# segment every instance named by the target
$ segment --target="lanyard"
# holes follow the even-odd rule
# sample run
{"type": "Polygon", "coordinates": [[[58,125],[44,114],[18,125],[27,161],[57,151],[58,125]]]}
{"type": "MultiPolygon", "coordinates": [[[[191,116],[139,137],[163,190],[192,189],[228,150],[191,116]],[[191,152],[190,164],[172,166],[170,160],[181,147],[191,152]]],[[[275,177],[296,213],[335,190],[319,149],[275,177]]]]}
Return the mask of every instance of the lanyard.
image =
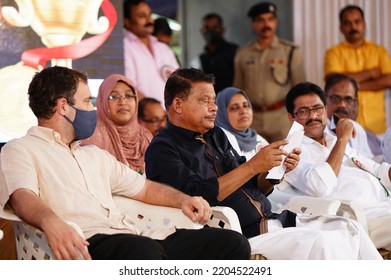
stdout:
{"type": "Polygon", "coordinates": [[[387,189],[381,182],[381,178],[378,177],[374,174],[365,168],[363,164],[356,158],[354,157],[350,157],[351,161],[360,169],[370,174],[379,180],[380,185],[382,186],[385,191],[387,197],[390,196],[390,195],[387,189]]]}

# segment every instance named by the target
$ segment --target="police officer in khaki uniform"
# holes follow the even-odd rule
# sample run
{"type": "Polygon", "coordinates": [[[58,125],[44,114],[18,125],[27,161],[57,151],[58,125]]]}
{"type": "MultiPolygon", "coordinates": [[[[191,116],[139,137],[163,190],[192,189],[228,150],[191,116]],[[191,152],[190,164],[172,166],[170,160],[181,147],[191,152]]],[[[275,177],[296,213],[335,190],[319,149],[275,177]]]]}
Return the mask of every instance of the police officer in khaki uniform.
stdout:
{"type": "Polygon", "coordinates": [[[257,35],[256,40],[240,48],[237,53],[235,59],[235,69],[234,86],[243,90],[248,94],[254,111],[252,128],[254,129],[261,135],[271,142],[286,138],[290,125],[284,103],[286,94],[293,85],[305,81],[305,76],[301,53],[298,48],[292,43],[278,38],[275,33],[277,26],[276,7],[273,3],[263,2],[250,7],[248,15],[252,20],[251,25],[257,35]]]}

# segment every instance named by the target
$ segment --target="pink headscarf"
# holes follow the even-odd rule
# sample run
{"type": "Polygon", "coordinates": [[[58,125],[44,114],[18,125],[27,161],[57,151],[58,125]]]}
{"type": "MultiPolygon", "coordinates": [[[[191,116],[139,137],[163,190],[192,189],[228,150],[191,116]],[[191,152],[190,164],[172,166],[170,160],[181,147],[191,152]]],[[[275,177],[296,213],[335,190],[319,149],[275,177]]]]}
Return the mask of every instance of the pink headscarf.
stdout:
{"type": "Polygon", "coordinates": [[[137,116],[138,106],[138,98],[136,97],[135,113],[127,124],[123,125],[116,125],[110,118],[108,102],[108,97],[118,82],[123,82],[134,89],[133,83],[129,79],[122,75],[116,74],[112,74],[106,78],[100,86],[97,98],[97,113],[98,117],[96,129],[91,137],[83,141],[82,144],[93,144],[107,151],[116,157],[120,161],[126,164],[131,168],[136,171],[144,173],[145,169],[144,154],[152,138],[152,134],[146,129],[138,124],[137,116]]]}

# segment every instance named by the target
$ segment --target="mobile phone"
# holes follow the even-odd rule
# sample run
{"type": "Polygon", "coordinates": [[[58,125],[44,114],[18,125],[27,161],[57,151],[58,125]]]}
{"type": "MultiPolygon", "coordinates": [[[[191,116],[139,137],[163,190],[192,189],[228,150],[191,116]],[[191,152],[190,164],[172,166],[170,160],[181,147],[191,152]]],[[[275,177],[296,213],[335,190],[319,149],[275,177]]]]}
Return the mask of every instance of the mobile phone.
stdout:
{"type": "Polygon", "coordinates": [[[336,127],[338,122],[340,118],[335,114],[333,114],[333,120],[335,127],[335,128],[331,130],[336,134],[336,127]]]}
{"type": "Polygon", "coordinates": [[[337,124],[340,118],[335,114],[333,114],[333,118],[335,126],[337,126],[337,124]]]}

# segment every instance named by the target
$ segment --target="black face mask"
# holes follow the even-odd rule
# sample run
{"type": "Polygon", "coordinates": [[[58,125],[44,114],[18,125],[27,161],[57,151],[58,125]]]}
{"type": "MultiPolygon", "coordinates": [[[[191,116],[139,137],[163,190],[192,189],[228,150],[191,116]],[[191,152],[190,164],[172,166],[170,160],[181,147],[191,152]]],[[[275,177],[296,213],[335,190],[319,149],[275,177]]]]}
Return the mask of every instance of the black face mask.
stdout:
{"type": "Polygon", "coordinates": [[[222,38],[222,37],[221,33],[218,32],[213,30],[209,30],[204,33],[204,37],[205,41],[209,44],[215,44],[220,42],[222,38]]]}

